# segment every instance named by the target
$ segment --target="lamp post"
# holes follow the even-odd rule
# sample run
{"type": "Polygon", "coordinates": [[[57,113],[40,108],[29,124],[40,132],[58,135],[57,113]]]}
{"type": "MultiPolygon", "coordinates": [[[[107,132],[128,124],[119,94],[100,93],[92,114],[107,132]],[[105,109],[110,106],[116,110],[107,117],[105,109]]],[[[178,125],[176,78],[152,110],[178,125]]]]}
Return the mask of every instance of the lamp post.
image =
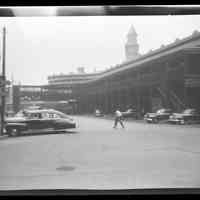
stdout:
{"type": "Polygon", "coordinates": [[[7,28],[3,27],[3,42],[2,46],[3,44],[2,53],[2,68],[1,83],[1,87],[0,85],[1,89],[1,135],[3,135],[4,130],[5,114],[5,101],[6,95],[5,97],[6,89],[6,77],[5,64],[6,48],[6,29],[7,28]]]}

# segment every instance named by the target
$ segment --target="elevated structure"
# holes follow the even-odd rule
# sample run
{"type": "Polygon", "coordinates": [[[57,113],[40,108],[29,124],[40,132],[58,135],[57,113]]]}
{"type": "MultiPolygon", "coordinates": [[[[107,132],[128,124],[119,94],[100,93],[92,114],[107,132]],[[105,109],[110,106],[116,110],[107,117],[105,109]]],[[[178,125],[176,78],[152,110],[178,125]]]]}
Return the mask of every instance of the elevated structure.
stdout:
{"type": "Polygon", "coordinates": [[[78,98],[80,103],[79,107],[81,112],[92,112],[97,107],[107,113],[113,112],[116,106],[124,110],[131,106],[137,107],[141,114],[147,112],[154,111],[162,107],[171,107],[176,111],[180,111],[185,108],[190,107],[200,108],[200,97],[199,93],[200,89],[200,33],[196,31],[190,36],[181,40],[176,39],[174,43],[165,46],[161,46],[159,49],[152,51],[133,60],[130,60],[109,70],[100,73],[98,77],[92,80],[88,80],[83,84],[77,85],[73,88],[74,92],[74,98],[78,98]]]}
{"type": "Polygon", "coordinates": [[[59,88],[60,84],[62,87],[63,85],[68,86],[76,84],[80,84],[85,82],[86,81],[91,80],[97,78],[99,74],[97,73],[86,73],[83,67],[79,67],[78,69],[77,67],[77,73],[66,74],[58,75],[54,75],[48,76],[48,84],[52,86],[58,86],[59,88]]]}
{"type": "Polygon", "coordinates": [[[140,115],[146,112],[150,112],[162,107],[170,107],[174,109],[174,111],[180,111],[185,108],[189,107],[200,108],[200,39],[200,33],[196,30],[193,34],[183,39],[177,39],[171,44],[164,46],[163,45],[158,49],[125,62],[101,73],[88,74],[84,73],[66,75],[48,76],[49,84],[43,87],[41,91],[41,99],[54,100],[66,100],[75,99],[77,103],[77,113],[91,113],[97,108],[106,113],[114,112],[116,106],[124,110],[132,106],[136,107],[140,115]]]}

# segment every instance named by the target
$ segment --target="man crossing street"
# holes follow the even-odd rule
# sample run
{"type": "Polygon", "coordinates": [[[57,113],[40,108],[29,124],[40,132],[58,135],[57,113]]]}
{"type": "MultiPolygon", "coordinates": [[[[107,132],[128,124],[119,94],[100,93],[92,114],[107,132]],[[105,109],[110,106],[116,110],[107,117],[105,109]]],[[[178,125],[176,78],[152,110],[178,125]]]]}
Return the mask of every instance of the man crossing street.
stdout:
{"type": "Polygon", "coordinates": [[[113,128],[117,128],[118,121],[121,125],[123,127],[121,128],[125,128],[122,120],[122,114],[118,108],[115,112],[115,119],[113,128]]]}

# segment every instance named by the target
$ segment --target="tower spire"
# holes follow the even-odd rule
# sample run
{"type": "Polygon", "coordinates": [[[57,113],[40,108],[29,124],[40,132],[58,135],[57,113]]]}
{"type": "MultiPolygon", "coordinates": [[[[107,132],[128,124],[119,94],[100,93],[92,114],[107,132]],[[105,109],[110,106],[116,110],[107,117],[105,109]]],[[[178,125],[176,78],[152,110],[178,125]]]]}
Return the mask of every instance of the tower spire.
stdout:
{"type": "Polygon", "coordinates": [[[125,48],[126,60],[131,60],[137,58],[139,55],[139,46],[137,40],[137,33],[133,25],[132,24],[127,35],[127,41],[125,45],[125,48]]]}
{"type": "Polygon", "coordinates": [[[128,35],[137,35],[136,31],[133,25],[132,24],[129,30],[128,35]]]}

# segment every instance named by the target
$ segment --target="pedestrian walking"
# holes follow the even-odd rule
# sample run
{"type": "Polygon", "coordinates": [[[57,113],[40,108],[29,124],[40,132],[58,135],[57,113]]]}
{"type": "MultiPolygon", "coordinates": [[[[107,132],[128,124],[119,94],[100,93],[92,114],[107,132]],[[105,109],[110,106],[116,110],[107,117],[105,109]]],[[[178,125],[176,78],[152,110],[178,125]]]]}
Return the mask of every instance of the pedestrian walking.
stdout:
{"type": "Polygon", "coordinates": [[[122,119],[122,114],[118,108],[115,112],[115,119],[113,128],[116,128],[118,123],[119,122],[123,129],[124,127],[125,129],[122,119]]]}

